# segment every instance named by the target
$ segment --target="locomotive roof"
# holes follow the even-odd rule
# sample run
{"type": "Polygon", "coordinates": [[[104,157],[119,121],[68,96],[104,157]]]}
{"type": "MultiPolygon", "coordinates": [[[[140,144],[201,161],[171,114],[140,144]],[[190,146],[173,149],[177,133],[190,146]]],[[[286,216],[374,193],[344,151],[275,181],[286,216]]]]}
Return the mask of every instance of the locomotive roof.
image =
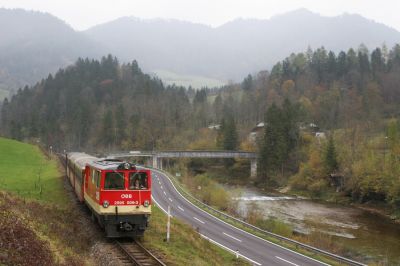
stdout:
{"type": "MultiPolygon", "coordinates": [[[[127,163],[126,162],[121,160],[115,159],[98,159],[98,160],[87,163],[91,166],[101,170],[116,170],[121,169],[121,164],[127,163]]],[[[131,168],[134,165],[129,164],[131,168]]]]}
{"type": "Polygon", "coordinates": [[[99,160],[100,159],[85,153],[73,152],[70,153],[68,153],[67,156],[69,159],[69,160],[82,169],[84,169],[86,165],[87,164],[97,160],[99,160]]]}
{"type": "MultiPolygon", "coordinates": [[[[83,169],[88,165],[92,167],[96,168],[100,170],[116,170],[121,169],[121,164],[127,163],[127,162],[117,159],[103,158],[99,158],[86,154],[87,153],[71,152],[73,153],[68,153],[68,158],[76,165],[82,169],[83,169]]],[[[135,165],[129,164],[131,168],[131,170],[134,166],[135,165]]]]}

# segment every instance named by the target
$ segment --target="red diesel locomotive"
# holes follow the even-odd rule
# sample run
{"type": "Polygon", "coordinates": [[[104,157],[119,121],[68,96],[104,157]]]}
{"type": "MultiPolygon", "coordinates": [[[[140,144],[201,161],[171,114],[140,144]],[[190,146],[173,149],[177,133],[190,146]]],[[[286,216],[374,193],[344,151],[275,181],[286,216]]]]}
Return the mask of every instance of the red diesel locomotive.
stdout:
{"type": "Polygon", "coordinates": [[[66,167],[67,175],[74,190],[79,200],[87,205],[92,212],[92,216],[105,230],[107,237],[131,237],[142,236],[147,226],[149,217],[151,213],[151,174],[150,170],[142,169],[137,169],[135,165],[118,160],[110,159],[100,159],[84,153],[68,153],[66,156],[66,167]]]}

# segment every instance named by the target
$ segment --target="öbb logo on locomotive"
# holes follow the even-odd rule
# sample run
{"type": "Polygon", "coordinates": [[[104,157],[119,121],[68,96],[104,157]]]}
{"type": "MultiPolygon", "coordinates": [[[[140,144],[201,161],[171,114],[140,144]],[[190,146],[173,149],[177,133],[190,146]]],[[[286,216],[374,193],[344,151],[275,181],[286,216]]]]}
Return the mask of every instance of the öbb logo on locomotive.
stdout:
{"type": "Polygon", "coordinates": [[[110,159],[102,159],[94,157],[84,153],[73,152],[66,154],[66,172],[72,186],[79,201],[87,205],[92,214],[92,218],[97,221],[104,230],[107,237],[129,237],[142,236],[147,227],[149,217],[151,213],[151,171],[146,169],[139,169],[134,165],[120,160],[110,159]]]}

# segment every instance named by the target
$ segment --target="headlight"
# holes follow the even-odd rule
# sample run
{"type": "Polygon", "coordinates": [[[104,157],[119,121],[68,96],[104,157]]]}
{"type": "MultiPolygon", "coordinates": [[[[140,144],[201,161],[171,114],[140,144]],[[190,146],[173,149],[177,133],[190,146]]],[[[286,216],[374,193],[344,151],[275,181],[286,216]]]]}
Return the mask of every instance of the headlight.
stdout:
{"type": "Polygon", "coordinates": [[[147,200],[145,200],[143,205],[145,206],[143,207],[148,207],[149,205],[149,201],[147,200]]]}
{"type": "Polygon", "coordinates": [[[103,207],[106,208],[109,206],[109,202],[106,200],[104,201],[103,202],[103,207]]]}

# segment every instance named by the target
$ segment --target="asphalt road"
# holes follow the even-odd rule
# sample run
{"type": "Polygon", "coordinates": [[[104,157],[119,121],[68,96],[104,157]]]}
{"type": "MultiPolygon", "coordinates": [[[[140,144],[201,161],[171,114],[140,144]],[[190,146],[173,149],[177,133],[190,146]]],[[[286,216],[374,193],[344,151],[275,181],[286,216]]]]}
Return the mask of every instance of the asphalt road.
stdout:
{"type": "Polygon", "coordinates": [[[152,170],[152,192],[153,200],[165,213],[170,205],[171,213],[172,216],[184,221],[196,228],[201,235],[217,245],[232,252],[256,265],[277,265],[288,266],[329,265],[272,243],[232,226],[200,209],[184,198],[175,188],[169,178],[162,173],[156,170],[152,170]]]}

